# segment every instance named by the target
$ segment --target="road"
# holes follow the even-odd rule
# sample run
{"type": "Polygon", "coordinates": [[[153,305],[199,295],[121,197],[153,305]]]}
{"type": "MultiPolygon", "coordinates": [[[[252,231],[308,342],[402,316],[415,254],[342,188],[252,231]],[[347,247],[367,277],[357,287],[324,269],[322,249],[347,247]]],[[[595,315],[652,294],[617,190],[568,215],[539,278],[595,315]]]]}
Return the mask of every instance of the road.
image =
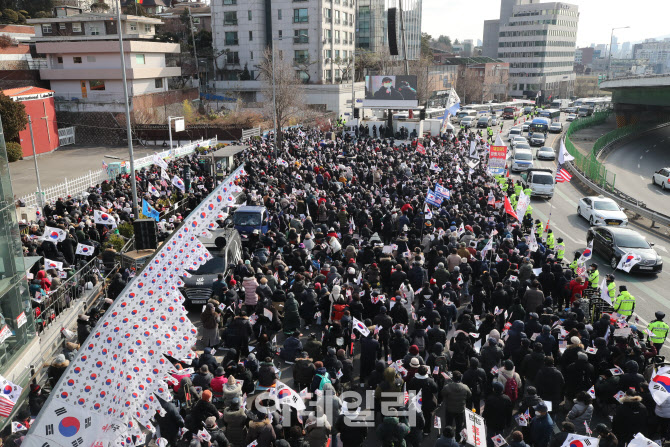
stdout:
{"type": "Polygon", "coordinates": [[[652,174],[663,167],[670,167],[670,151],[666,150],[670,142],[670,127],[665,127],[657,130],[645,133],[632,141],[620,146],[605,157],[604,162],[608,170],[616,173],[615,187],[627,194],[642,201],[651,209],[666,214],[670,213],[670,207],[667,200],[670,196],[670,190],[662,191],[660,186],[652,184],[652,174]]]}
{"type": "MultiPolygon", "coordinates": [[[[644,228],[631,224],[631,228],[636,230],[649,242],[655,243],[655,248],[664,261],[664,269],[659,275],[631,275],[621,271],[614,272],[616,285],[626,285],[637,301],[635,310],[644,326],[654,318],[654,313],[658,310],[662,310],[670,317],[670,302],[665,295],[670,288],[670,243],[644,228]]],[[[576,213],[578,201],[585,195],[574,182],[557,184],[554,196],[552,200],[532,199],[533,217],[541,219],[546,224],[547,218],[551,215],[550,225],[557,237],[562,237],[566,246],[566,259],[572,260],[572,253],[578,249],[583,249],[586,245],[586,234],[589,227],[588,222],[576,213]]],[[[657,188],[651,188],[650,173],[659,168],[662,163],[659,133],[653,132],[648,138],[645,134],[645,142],[632,142],[629,146],[640,146],[645,158],[653,159],[648,154],[652,153],[653,145],[658,144],[653,167],[650,161],[644,178],[649,187],[635,189],[634,185],[640,185],[640,176],[633,175],[625,180],[617,175],[616,185],[620,188],[630,183],[630,194],[634,197],[640,197],[647,193],[654,196],[657,202],[660,196],[651,191],[657,188]],[[649,153],[644,152],[648,147],[649,153]]],[[[630,168],[622,167],[621,163],[627,163],[612,157],[618,154],[625,154],[629,151],[624,149],[627,145],[608,156],[608,169],[618,169],[625,173],[630,168]]],[[[614,271],[609,267],[609,261],[595,253],[591,261],[598,264],[601,278],[614,271]]],[[[541,161],[535,160],[534,165],[538,167],[555,169],[558,161],[541,161]]],[[[559,134],[548,134],[546,146],[553,146],[559,134]]],[[[507,120],[502,134],[507,136],[507,133],[512,121],[507,120]]],[[[664,139],[670,137],[670,127],[662,130],[664,139]]],[[[665,166],[670,165],[670,153],[665,156],[665,166]]],[[[640,156],[638,155],[635,162],[635,168],[640,156]]],[[[518,174],[512,174],[515,179],[519,178],[518,174]]],[[[502,140],[508,142],[506,137],[502,140]]],[[[565,114],[560,119],[564,120],[565,114]]]]}

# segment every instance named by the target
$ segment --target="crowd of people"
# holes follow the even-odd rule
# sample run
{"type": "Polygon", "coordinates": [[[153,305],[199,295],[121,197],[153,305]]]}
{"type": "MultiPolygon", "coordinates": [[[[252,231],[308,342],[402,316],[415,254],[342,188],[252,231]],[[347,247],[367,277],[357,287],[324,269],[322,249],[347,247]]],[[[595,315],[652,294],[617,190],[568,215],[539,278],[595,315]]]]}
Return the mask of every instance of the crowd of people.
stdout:
{"type": "MultiPolygon", "coordinates": [[[[474,412],[484,417],[488,446],[559,447],[573,434],[597,438],[601,447],[628,444],[638,432],[651,439],[666,438],[670,427],[670,399],[657,405],[648,385],[668,330],[661,312],[645,332],[636,326],[629,292],[612,286],[615,311],[600,312],[589,299],[599,284],[597,265],[563,259],[564,249],[548,234],[532,245],[528,233],[538,225],[532,218],[519,222],[505,211],[504,202],[519,191],[512,179],[487,174],[485,141],[463,131],[423,141],[425,154],[417,150],[417,142],[368,137],[327,140],[318,129],[297,129],[284,133],[276,155],[270,139],[252,140],[238,158],[248,174],[238,182],[243,189],[239,202],[267,207],[271,229],[252,233],[238,264],[220,274],[212,287],[212,296],[200,315],[203,352],[193,362],[174,361],[171,386],[174,397],[156,416],[157,435],[171,446],[354,447],[377,441],[385,447],[426,446],[452,447],[468,442],[466,416],[474,412]],[[285,396],[284,385],[305,405],[276,404],[285,396]],[[471,140],[480,148],[478,160],[469,159],[471,140]],[[441,190],[437,200],[427,194],[441,190]]],[[[90,209],[110,202],[118,222],[130,220],[128,182],[120,181],[95,189],[85,201],[63,200],[44,212],[47,225],[65,227],[74,241],[102,242],[109,228],[90,223],[90,209]]],[[[72,265],[78,262],[66,245],[39,247],[29,238],[23,240],[29,252],[46,253],[72,265]]],[[[137,174],[143,196],[160,178],[160,169],[155,166],[137,174]]],[[[215,182],[203,173],[203,189],[188,195],[194,207],[215,182]]],[[[197,172],[194,157],[173,162],[172,170],[188,163],[197,172]]],[[[160,188],[183,195],[169,184],[160,188]]]]}

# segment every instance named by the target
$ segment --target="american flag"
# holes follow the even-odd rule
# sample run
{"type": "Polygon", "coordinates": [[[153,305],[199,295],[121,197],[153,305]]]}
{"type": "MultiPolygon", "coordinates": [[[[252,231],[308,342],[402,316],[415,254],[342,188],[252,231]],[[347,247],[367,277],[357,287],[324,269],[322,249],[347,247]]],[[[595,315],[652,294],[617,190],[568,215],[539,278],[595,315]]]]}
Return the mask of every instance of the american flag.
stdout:
{"type": "Polygon", "coordinates": [[[557,168],[556,182],[559,183],[565,182],[569,182],[570,181],[572,176],[570,175],[568,171],[562,168],[562,165],[559,165],[557,168]]]}

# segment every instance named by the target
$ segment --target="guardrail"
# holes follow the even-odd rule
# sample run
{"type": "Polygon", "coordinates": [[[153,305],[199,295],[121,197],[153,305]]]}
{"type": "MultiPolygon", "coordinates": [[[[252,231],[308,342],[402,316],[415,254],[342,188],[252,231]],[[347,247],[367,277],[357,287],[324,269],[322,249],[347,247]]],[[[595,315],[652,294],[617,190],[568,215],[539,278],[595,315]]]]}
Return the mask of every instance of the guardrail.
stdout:
{"type": "MultiPolygon", "coordinates": [[[[641,217],[648,219],[652,222],[651,226],[654,227],[656,223],[670,227],[670,216],[658,212],[650,209],[642,202],[637,200],[614,188],[608,189],[604,188],[590,179],[574,162],[567,162],[566,164],[569,171],[582,183],[599,194],[614,200],[618,205],[627,210],[632,212],[641,217]]],[[[640,134],[629,134],[624,137],[613,140],[599,150],[600,152],[612,150],[613,147],[619,144],[625,139],[640,134]]],[[[647,132],[670,124],[669,122],[644,131],[647,132]]],[[[572,145],[567,137],[570,129],[563,134],[566,136],[566,149],[569,143],[572,145]]]]}

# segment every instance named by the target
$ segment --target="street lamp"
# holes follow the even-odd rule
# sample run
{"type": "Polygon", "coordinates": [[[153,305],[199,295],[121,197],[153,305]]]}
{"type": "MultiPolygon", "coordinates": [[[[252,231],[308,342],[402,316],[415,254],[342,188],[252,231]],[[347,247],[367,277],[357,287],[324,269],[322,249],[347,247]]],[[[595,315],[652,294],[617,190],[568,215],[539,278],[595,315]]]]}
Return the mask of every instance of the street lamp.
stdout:
{"type": "Polygon", "coordinates": [[[629,26],[625,26],[623,27],[616,27],[611,29],[611,35],[609,51],[608,62],[607,76],[608,80],[610,78],[611,64],[612,51],[613,35],[613,31],[617,29],[626,29],[631,27],[629,26]]]}
{"type": "Polygon", "coordinates": [[[123,40],[123,29],[121,19],[121,5],[119,0],[118,4],[117,15],[120,52],[123,87],[124,89],[125,110],[127,130],[127,134],[130,163],[130,175],[132,195],[132,206],[134,218],[139,218],[137,198],[137,192],[135,172],[134,154],[133,150],[132,135],[130,116],[129,96],[127,80],[123,40]]]}

